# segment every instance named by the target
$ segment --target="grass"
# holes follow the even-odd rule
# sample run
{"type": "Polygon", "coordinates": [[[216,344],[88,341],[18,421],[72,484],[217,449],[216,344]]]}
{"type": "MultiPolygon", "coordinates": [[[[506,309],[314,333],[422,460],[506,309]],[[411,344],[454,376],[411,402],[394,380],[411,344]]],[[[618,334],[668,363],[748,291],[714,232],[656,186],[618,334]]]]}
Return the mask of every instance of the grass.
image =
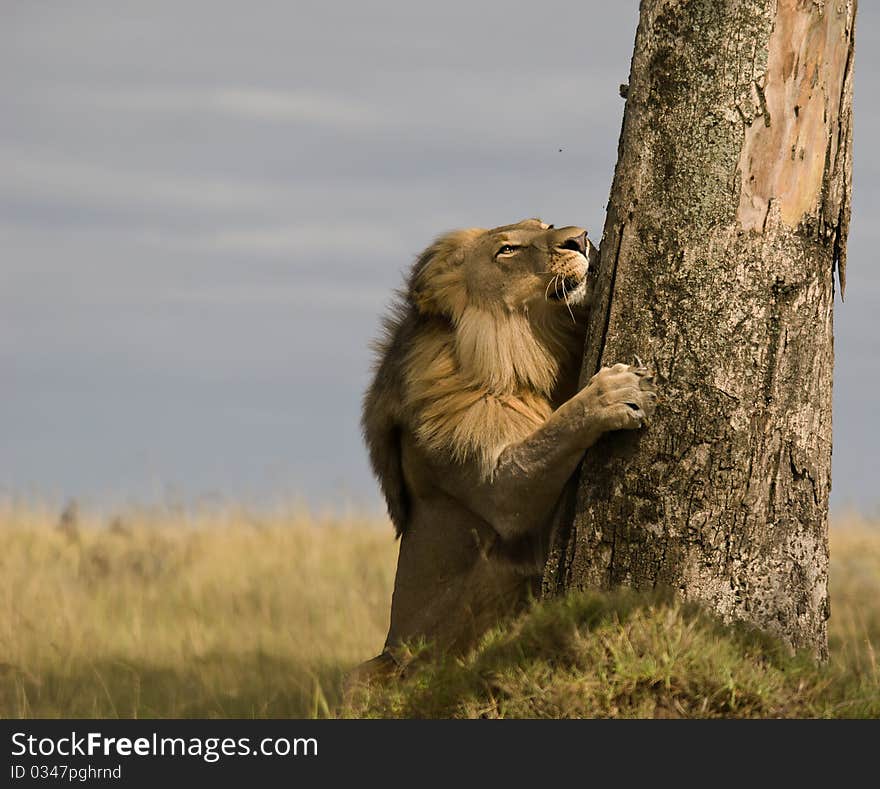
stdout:
{"type": "Polygon", "coordinates": [[[57,513],[8,507],[0,513],[0,717],[312,717],[329,715],[338,702],[343,674],[358,662],[379,652],[384,640],[396,554],[392,531],[386,522],[318,519],[295,513],[258,517],[232,510],[211,514],[129,513],[111,526],[81,518],[76,528],[57,529],[57,513]]]}
{"type": "Polygon", "coordinates": [[[310,517],[297,511],[262,517],[230,509],[205,513],[131,512],[109,523],[82,517],[59,524],[57,512],[8,504],[0,506],[0,717],[323,717],[327,716],[462,717],[564,717],[569,716],[678,717],[880,717],[880,673],[875,652],[880,646],[880,525],[852,517],[837,522],[832,530],[830,664],[819,669],[801,657],[790,657],[757,633],[723,627],[691,607],[628,593],[574,595],[537,606],[518,621],[489,635],[468,659],[424,666],[402,682],[360,691],[348,708],[341,705],[342,680],[348,669],[378,652],[384,639],[396,554],[391,528],[383,521],[310,517]]]}

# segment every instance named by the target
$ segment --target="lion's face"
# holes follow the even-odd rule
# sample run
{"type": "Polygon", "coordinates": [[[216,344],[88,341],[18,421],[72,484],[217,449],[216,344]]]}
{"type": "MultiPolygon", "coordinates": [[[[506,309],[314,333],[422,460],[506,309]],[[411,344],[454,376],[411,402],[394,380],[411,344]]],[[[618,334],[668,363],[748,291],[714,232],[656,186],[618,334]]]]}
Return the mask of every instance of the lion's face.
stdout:
{"type": "Polygon", "coordinates": [[[590,257],[596,254],[583,228],[572,226],[557,228],[534,218],[491,229],[473,229],[452,233],[440,239],[426,251],[416,269],[413,284],[417,303],[428,311],[439,311],[457,319],[465,307],[472,306],[493,311],[520,312],[540,310],[568,314],[568,308],[582,304],[588,296],[588,274],[590,257]]]}
{"type": "Polygon", "coordinates": [[[465,248],[463,264],[466,283],[473,300],[485,305],[502,304],[512,310],[542,302],[558,305],[581,303],[586,295],[589,241],[583,228],[575,227],[554,228],[537,220],[526,220],[520,223],[484,231],[465,248]]]}

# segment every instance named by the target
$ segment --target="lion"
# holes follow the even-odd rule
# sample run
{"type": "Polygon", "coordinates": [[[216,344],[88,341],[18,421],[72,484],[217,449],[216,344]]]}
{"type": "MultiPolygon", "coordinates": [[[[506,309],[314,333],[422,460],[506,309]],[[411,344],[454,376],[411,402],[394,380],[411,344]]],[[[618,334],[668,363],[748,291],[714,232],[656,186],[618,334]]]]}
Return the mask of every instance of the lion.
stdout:
{"type": "Polygon", "coordinates": [[[599,254],[582,227],[557,228],[536,218],[496,228],[458,230],[439,237],[417,259],[386,323],[384,337],[378,344],[375,374],[364,399],[362,426],[373,470],[379,480],[400,544],[388,635],[382,654],[362,666],[359,677],[391,673],[405,668],[415,642],[429,643],[432,653],[463,654],[500,619],[520,611],[539,593],[554,514],[563,489],[587,450],[607,431],[641,429],[655,410],[656,390],[648,369],[621,364],[603,368],[578,392],[578,380],[592,279],[587,275],[599,254]]]}

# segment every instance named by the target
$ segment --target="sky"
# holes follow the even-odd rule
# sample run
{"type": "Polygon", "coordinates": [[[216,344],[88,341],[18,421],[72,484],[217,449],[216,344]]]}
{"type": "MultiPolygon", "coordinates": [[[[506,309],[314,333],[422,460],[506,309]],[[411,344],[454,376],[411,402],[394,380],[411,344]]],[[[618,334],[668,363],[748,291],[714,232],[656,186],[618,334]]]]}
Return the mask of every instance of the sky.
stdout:
{"type": "MultiPolygon", "coordinates": [[[[537,215],[558,225],[579,224],[600,239],[624,106],[617,87],[627,80],[638,14],[638,2],[459,2],[241,2],[144,0],[138,3],[4,0],[0,30],[0,495],[58,502],[73,496],[94,507],[229,500],[263,507],[297,500],[317,509],[382,508],[359,432],[359,412],[381,314],[415,255],[442,230],[463,226],[493,226],[537,215]]],[[[880,67],[880,7],[862,2],[857,25],[854,204],[849,250],[847,299],[835,310],[835,399],[832,508],[880,512],[880,415],[872,397],[880,387],[880,346],[875,335],[880,303],[880,270],[872,263],[880,236],[876,214],[880,185],[878,78],[880,67]]]]}

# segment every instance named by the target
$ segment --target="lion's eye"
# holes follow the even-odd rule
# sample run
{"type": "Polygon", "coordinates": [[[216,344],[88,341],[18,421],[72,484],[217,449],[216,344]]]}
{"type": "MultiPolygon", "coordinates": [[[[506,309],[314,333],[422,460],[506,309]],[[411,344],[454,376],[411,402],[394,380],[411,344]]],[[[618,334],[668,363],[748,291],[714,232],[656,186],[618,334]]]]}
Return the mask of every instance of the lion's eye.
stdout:
{"type": "Polygon", "coordinates": [[[513,253],[519,248],[512,245],[503,245],[498,251],[495,255],[508,255],[513,253]]]}

